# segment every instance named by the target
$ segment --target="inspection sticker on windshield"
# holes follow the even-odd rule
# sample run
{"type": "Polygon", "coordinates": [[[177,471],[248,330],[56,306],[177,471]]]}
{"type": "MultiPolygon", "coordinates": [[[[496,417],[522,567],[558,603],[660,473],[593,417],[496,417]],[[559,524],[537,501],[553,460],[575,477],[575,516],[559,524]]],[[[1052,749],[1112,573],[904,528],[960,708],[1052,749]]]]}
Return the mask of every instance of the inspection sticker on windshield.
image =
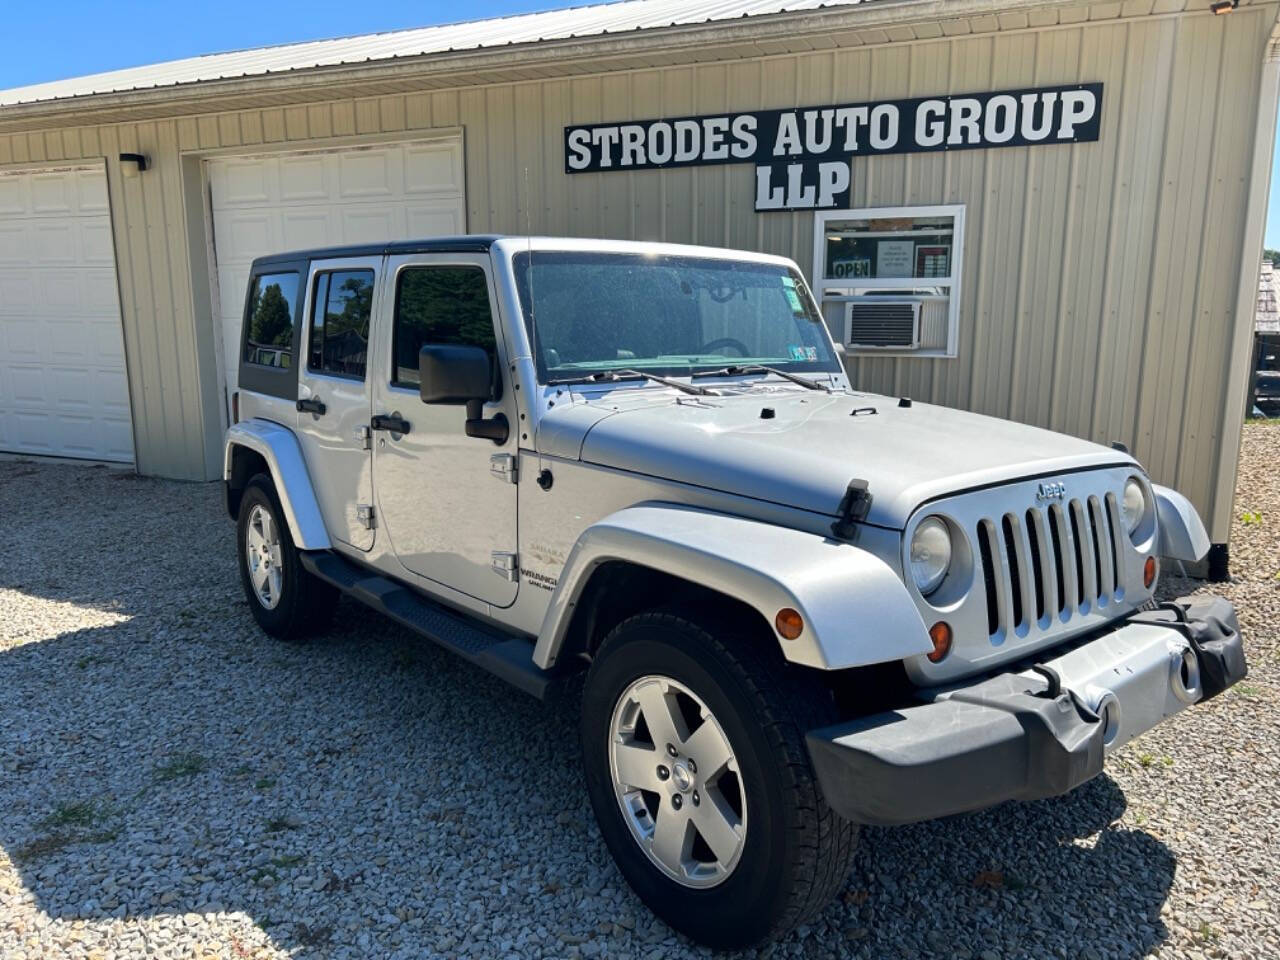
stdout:
{"type": "Polygon", "coordinates": [[[789,345],[788,350],[791,360],[802,362],[808,361],[813,362],[817,362],[817,352],[816,347],[811,346],[793,345],[789,345]]]}
{"type": "Polygon", "coordinates": [[[784,280],[784,286],[783,291],[793,312],[797,314],[803,315],[805,311],[803,304],[794,286],[794,282],[789,282],[789,278],[784,280]]]}

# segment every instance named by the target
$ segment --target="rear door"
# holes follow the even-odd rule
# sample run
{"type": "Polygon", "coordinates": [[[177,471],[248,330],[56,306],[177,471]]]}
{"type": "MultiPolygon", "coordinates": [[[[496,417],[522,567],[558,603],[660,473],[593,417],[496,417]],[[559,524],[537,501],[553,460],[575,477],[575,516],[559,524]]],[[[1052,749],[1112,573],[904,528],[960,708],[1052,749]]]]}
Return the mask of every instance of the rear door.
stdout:
{"type": "Polygon", "coordinates": [[[298,434],[326,527],[332,537],[365,552],[374,544],[372,458],[369,427],[371,403],[367,366],[370,322],[375,310],[382,257],[313,261],[308,276],[308,293],[298,377],[298,434]]]}

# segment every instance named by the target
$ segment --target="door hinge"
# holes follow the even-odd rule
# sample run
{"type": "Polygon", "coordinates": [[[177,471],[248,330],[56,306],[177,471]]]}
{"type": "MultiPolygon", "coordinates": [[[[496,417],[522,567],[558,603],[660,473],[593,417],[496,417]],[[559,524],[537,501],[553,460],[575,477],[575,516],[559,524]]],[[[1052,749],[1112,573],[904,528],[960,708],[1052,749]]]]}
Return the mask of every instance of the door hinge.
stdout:
{"type": "Polygon", "coordinates": [[[376,523],[375,518],[375,511],[373,506],[368,504],[357,504],[357,518],[364,528],[371,530],[375,528],[376,523]]]}
{"type": "Polygon", "coordinates": [[[491,570],[511,582],[516,582],[518,575],[518,554],[511,552],[493,551],[491,555],[491,570]]]}
{"type": "Polygon", "coordinates": [[[490,456],[490,470],[492,475],[507,483],[516,483],[518,479],[518,469],[515,455],[503,453],[490,456]]]}
{"type": "Polygon", "coordinates": [[[371,430],[369,426],[363,424],[356,427],[354,431],[353,438],[358,448],[363,450],[367,450],[371,449],[371,430]]]}

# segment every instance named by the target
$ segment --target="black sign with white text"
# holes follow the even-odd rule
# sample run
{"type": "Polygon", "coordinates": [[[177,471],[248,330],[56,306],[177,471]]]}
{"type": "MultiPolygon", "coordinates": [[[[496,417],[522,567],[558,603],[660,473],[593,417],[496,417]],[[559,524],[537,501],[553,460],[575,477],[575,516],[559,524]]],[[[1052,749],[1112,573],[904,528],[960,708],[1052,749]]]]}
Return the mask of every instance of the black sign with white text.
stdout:
{"type": "Polygon", "coordinates": [[[853,158],[860,156],[1087,142],[1099,139],[1103,84],[1084,84],[819,107],[805,107],[630,122],[565,127],[565,173],[609,172],[744,163],[757,165],[756,209],[761,211],[847,207],[853,158]]]}

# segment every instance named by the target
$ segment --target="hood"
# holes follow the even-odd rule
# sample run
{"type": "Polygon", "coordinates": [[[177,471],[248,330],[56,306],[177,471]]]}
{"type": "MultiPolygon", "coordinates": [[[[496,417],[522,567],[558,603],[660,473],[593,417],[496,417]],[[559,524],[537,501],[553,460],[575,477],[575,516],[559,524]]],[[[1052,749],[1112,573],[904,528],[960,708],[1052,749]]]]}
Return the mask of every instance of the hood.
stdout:
{"type": "Polygon", "coordinates": [[[542,452],[579,457],[582,461],[835,516],[851,479],[866,480],[872,499],[867,522],[899,529],[923,502],[973,487],[1088,468],[1134,463],[1128,455],[1084,440],[1017,423],[922,403],[900,408],[896,399],[857,393],[822,394],[791,389],[756,389],[714,397],[674,396],[666,391],[645,388],[613,391],[598,399],[564,405],[548,412],[538,431],[542,452]],[[556,448],[544,450],[544,438],[556,448]]]}

